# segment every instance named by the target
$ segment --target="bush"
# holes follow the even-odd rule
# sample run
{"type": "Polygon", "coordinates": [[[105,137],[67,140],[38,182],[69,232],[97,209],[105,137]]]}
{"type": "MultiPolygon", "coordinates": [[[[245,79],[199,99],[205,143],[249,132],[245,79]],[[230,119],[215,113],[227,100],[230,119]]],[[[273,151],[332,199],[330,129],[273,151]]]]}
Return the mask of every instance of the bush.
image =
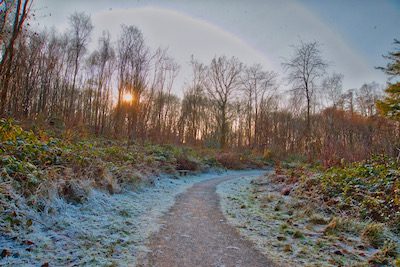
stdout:
{"type": "Polygon", "coordinates": [[[215,157],[219,164],[228,169],[234,169],[236,170],[250,168],[261,168],[268,164],[268,162],[261,154],[260,156],[250,151],[239,152],[235,152],[231,151],[232,152],[222,152],[215,157]]]}
{"type": "Polygon", "coordinates": [[[348,208],[358,210],[361,217],[371,219],[380,222],[387,222],[395,224],[400,221],[400,166],[394,159],[383,156],[376,156],[366,161],[352,164],[346,167],[334,167],[327,170],[321,177],[321,183],[324,194],[332,198],[340,198],[344,203],[340,206],[348,210],[348,208]]]}
{"type": "Polygon", "coordinates": [[[216,160],[217,160],[219,164],[228,169],[243,169],[244,167],[241,156],[239,154],[230,152],[225,152],[216,156],[216,160]]]}
{"type": "Polygon", "coordinates": [[[176,160],[177,164],[176,169],[179,170],[200,171],[199,170],[201,169],[201,165],[200,162],[193,158],[185,155],[179,155],[176,160]]]}

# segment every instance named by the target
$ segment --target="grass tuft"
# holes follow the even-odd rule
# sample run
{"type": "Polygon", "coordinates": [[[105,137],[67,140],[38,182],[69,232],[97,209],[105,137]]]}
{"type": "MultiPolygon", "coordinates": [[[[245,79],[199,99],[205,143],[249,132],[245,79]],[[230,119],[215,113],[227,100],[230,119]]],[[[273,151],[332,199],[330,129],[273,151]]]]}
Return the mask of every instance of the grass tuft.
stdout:
{"type": "Polygon", "coordinates": [[[384,241],[384,228],[382,224],[378,223],[370,223],[366,225],[362,231],[361,236],[362,240],[367,243],[376,248],[380,247],[383,245],[384,241]]]}

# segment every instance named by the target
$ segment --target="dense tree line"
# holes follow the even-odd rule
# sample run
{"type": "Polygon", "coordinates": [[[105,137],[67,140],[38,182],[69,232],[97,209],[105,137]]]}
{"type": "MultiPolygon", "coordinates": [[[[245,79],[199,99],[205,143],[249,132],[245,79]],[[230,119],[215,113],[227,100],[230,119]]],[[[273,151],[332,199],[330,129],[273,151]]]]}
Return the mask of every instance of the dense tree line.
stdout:
{"type": "Polygon", "coordinates": [[[49,29],[38,33],[21,27],[29,12],[30,1],[21,1],[3,1],[10,12],[2,13],[1,22],[1,54],[0,77],[1,113],[3,117],[14,117],[20,120],[44,121],[51,124],[58,120],[68,129],[82,127],[94,134],[126,139],[130,142],[150,142],[184,144],[208,147],[250,149],[276,155],[301,154],[323,160],[327,165],[334,164],[342,159],[355,160],[364,158],[371,153],[394,153],[394,145],[399,135],[399,129],[396,124],[378,115],[374,104],[380,97],[380,86],[374,83],[364,84],[358,89],[344,91],[342,85],[343,75],[326,71],[328,65],[321,55],[318,42],[302,43],[295,47],[292,57],[283,63],[291,90],[283,91],[278,82],[278,74],[259,65],[247,66],[234,57],[217,56],[207,63],[191,58],[192,76],[184,89],[182,100],[171,92],[180,68],[166,49],[151,50],[146,44],[142,33],[137,27],[124,25],[116,42],[112,42],[111,34],[105,31],[99,39],[96,51],[87,51],[93,28],[90,17],[83,13],[74,13],[69,18],[69,30],[63,34],[49,29]]]}

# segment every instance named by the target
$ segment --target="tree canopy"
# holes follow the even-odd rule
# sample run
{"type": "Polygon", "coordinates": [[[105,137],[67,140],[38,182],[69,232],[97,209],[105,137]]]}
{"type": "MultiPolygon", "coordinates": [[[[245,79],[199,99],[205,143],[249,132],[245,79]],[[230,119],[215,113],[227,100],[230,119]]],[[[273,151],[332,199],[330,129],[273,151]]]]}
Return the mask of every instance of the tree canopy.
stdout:
{"type": "MultiPolygon", "coordinates": [[[[385,91],[386,97],[382,100],[377,102],[377,107],[381,114],[393,120],[400,121],[400,82],[396,82],[394,83],[390,83],[385,91]]],[[[396,49],[392,52],[385,56],[389,61],[385,67],[378,68],[382,70],[389,75],[391,79],[395,79],[400,77],[400,41],[395,38],[394,43],[396,45],[396,49]]]]}

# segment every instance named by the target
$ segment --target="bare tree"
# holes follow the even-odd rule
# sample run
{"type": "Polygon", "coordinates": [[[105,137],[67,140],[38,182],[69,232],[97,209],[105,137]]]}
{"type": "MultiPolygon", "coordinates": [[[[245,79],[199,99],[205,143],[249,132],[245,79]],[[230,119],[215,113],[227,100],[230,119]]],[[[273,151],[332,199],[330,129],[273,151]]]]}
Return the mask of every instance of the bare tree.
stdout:
{"type": "MultiPolygon", "coordinates": [[[[0,78],[0,90],[6,89],[6,97],[1,107],[8,111],[14,117],[23,122],[47,121],[51,126],[58,122],[61,127],[53,128],[62,134],[62,128],[80,126],[96,134],[113,135],[116,131],[121,138],[159,143],[179,143],[228,148],[251,148],[264,149],[265,155],[285,156],[291,153],[312,155],[311,151],[328,166],[343,159],[360,160],[372,153],[383,152],[392,153],[393,145],[397,140],[395,124],[380,116],[368,117],[376,114],[374,103],[380,86],[372,83],[364,85],[358,90],[350,90],[339,99],[342,78],[340,74],[333,74],[323,81],[325,92],[321,96],[330,98],[330,102],[338,107],[321,110],[309,108],[316,102],[317,95],[315,90],[327,64],[322,60],[316,45],[309,47],[305,44],[299,45],[296,56],[287,65],[293,86],[291,101],[280,100],[288,96],[276,94],[276,73],[265,71],[258,65],[244,68],[236,58],[217,57],[207,66],[192,59],[193,77],[187,85],[182,101],[173,94],[173,86],[179,67],[164,49],[151,50],[145,44],[143,36],[138,28],[124,26],[115,55],[109,34],[105,33],[89,57],[84,57],[88,38],[70,31],[66,34],[59,34],[55,30],[37,33],[25,28],[15,41],[10,61],[10,53],[5,59],[0,78]],[[309,134],[304,116],[307,101],[308,123],[312,112],[313,139],[308,138],[309,134]],[[113,101],[113,90],[118,90],[118,102],[113,101]],[[129,94],[134,97],[126,97],[122,102],[122,94],[129,94]],[[73,106],[69,105],[73,93],[73,106]],[[112,76],[115,71],[119,76],[112,76]]],[[[12,33],[2,31],[2,55],[12,33]]],[[[0,24],[0,29],[11,29],[13,11],[9,11],[7,26],[0,24]]],[[[9,6],[14,11],[18,0],[2,1],[0,5],[14,3],[9,6]]],[[[0,22],[4,23],[4,13],[0,13],[0,22]]]]}
{"type": "Polygon", "coordinates": [[[115,56],[115,52],[111,44],[110,33],[108,32],[103,32],[103,36],[99,38],[99,50],[94,51],[91,56],[93,63],[97,69],[95,80],[96,80],[97,90],[95,96],[95,107],[94,116],[95,120],[94,125],[97,134],[100,130],[101,120],[102,115],[101,109],[106,107],[103,102],[106,95],[107,86],[109,85],[113,71],[113,63],[115,56]]]}
{"type": "Polygon", "coordinates": [[[149,49],[145,44],[142,32],[136,26],[128,26],[122,25],[122,32],[118,41],[118,94],[116,131],[120,132],[121,117],[122,97],[123,93],[127,93],[131,95],[132,99],[131,103],[126,103],[128,106],[127,114],[128,124],[128,134],[131,142],[136,139],[139,111],[140,113],[140,97],[146,87],[150,61],[149,49]]]}
{"type": "Polygon", "coordinates": [[[208,124],[209,122],[208,118],[205,111],[207,108],[208,100],[205,94],[205,90],[204,86],[206,77],[207,67],[203,64],[195,60],[193,55],[191,59],[192,75],[192,80],[184,94],[182,102],[181,122],[183,125],[183,130],[182,139],[186,142],[193,144],[195,144],[199,137],[204,136],[203,127],[208,128],[203,124],[208,124]]]}
{"type": "Polygon", "coordinates": [[[17,0],[15,1],[1,1],[0,6],[2,10],[0,13],[0,48],[1,52],[0,65],[0,78],[1,84],[0,91],[1,89],[0,100],[0,116],[4,115],[9,88],[9,84],[12,73],[11,71],[14,55],[14,47],[18,37],[22,31],[24,23],[28,16],[32,4],[32,0],[17,0]]]}
{"type": "Polygon", "coordinates": [[[257,144],[258,130],[259,113],[260,103],[266,101],[271,98],[274,94],[276,90],[276,80],[277,74],[271,71],[269,72],[263,70],[261,64],[256,64],[250,67],[245,67],[241,78],[243,87],[243,91],[247,99],[247,134],[248,144],[251,148],[253,140],[252,139],[254,138],[254,143],[257,144]],[[253,129],[254,131],[254,137],[253,135],[253,129]]]}
{"type": "Polygon", "coordinates": [[[364,116],[371,116],[375,115],[376,111],[375,103],[379,98],[380,97],[379,93],[379,89],[380,85],[375,82],[371,82],[373,83],[366,83],[362,85],[360,89],[356,91],[356,101],[358,109],[359,112],[364,116]]]}
{"type": "Polygon", "coordinates": [[[325,78],[322,83],[322,88],[324,91],[329,101],[330,101],[334,108],[336,108],[340,100],[342,94],[343,88],[343,74],[335,73],[333,73],[333,74],[325,78]]]}
{"type": "Polygon", "coordinates": [[[75,101],[76,80],[78,73],[80,65],[80,60],[86,51],[86,46],[90,40],[90,36],[93,29],[93,27],[90,16],[83,12],[81,13],[75,12],[69,17],[70,27],[70,37],[71,35],[70,43],[71,41],[70,49],[72,56],[74,69],[73,73],[71,89],[69,105],[68,109],[66,114],[70,114],[73,109],[74,99],[75,101]]]}
{"type": "Polygon", "coordinates": [[[228,122],[228,111],[229,103],[234,93],[240,87],[240,76],[242,69],[242,63],[237,58],[233,57],[229,59],[224,56],[216,58],[216,57],[212,59],[209,69],[206,89],[209,95],[216,106],[218,111],[217,118],[219,129],[219,138],[221,148],[226,148],[228,132],[229,127],[228,122]]]}
{"type": "Polygon", "coordinates": [[[168,113],[170,112],[170,107],[171,101],[175,100],[171,93],[172,87],[176,77],[179,71],[179,65],[171,58],[167,55],[165,49],[165,54],[160,58],[158,62],[159,66],[158,65],[159,70],[157,80],[157,95],[154,102],[155,110],[155,114],[154,128],[156,136],[161,137],[163,136],[166,130],[168,113]]]}
{"type": "Polygon", "coordinates": [[[327,64],[322,58],[320,50],[320,44],[317,42],[312,42],[306,43],[302,42],[297,46],[295,46],[295,52],[291,59],[283,63],[283,66],[288,73],[288,81],[293,85],[293,90],[301,94],[306,98],[307,108],[307,136],[310,136],[311,132],[311,126],[310,115],[313,96],[317,85],[318,79],[324,75],[327,64]]]}

